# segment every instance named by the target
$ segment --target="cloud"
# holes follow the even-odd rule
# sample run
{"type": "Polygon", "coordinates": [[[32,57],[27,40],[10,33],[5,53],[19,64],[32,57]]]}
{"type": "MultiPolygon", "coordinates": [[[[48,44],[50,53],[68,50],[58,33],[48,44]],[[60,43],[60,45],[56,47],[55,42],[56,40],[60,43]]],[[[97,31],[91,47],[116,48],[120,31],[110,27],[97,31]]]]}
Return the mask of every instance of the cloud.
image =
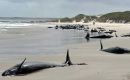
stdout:
{"type": "Polygon", "coordinates": [[[4,0],[12,3],[33,3],[31,2],[36,3],[51,3],[52,1],[52,3],[56,2],[60,2],[65,0],[4,0]]]}
{"type": "Polygon", "coordinates": [[[4,0],[6,1],[14,3],[20,3],[33,2],[37,2],[42,1],[44,0],[4,0]]]}
{"type": "Polygon", "coordinates": [[[130,4],[129,6],[130,1],[128,0],[97,0],[0,0],[0,12],[1,10],[0,16],[16,16],[38,17],[61,17],[70,16],[74,16],[80,13],[88,14],[90,15],[101,14],[113,11],[122,11],[129,10],[130,8],[130,4]]]}

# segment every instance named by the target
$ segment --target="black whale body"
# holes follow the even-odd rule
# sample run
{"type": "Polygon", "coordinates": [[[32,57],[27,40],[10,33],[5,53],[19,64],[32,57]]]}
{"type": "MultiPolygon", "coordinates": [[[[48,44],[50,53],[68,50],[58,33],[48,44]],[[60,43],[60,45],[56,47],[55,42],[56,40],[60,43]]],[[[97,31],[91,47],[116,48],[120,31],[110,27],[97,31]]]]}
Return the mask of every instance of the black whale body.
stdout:
{"type": "Polygon", "coordinates": [[[59,65],[61,64],[54,64],[42,62],[25,62],[26,58],[19,64],[18,64],[7,70],[2,73],[2,76],[13,76],[11,75],[15,76],[20,75],[24,75],[34,72],[44,69],[52,68],[57,67],[63,67],[73,65],[87,65],[85,63],[73,64],[70,59],[69,54],[69,50],[67,50],[66,61],[65,60],[64,64],[59,65]]]}
{"type": "Polygon", "coordinates": [[[120,37],[130,37],[130,33],[128,34],[123,35],[120,37]]]}
{"type": "Polygon", "coordinates": [[[96,39],[100,38],[99,39],[112,38],[113,36],[112,35],[102,34],[98,35],[90,36],[90,33],[88,32],[85,37],[86,39],[93,38],[98,38],[96,39]]]}
{"type": "Polygon", "coordinates": [[[21,64],[18,64],[15,66],[9,69],[4,72],[3,72],[2,76],[15,75],[26,75],[26,74],[38,71],[44,69],[58,67],[63,67],[66,65],[60,65],[48,63],[40,62],[27,62],[23,63],[20,70],[18,71],[17,71],[20,65],[21,64]]]}
{"type": "Polygon", "coordinates": [[[125,48],[117,47],[114,47],[110,48],[101,50],[106,52],[118,54],[130,53],[130,50],[129,50],[125,48]]]}
{"type": "Polygon", "coordinates": [[[110,38],[114,36],[109,35],[99,35],[97,36],[92,36],[89,38],[110,38]]]}
{"type": "Polygon", "coordinates": [[[102,51],[104,51],[110,53],[119,54],[130,53],[130,50],[125,48],[119,47],[112,47],[105,49],[103,49],[103,45],[100,39],[101,52],[102,51]]]}

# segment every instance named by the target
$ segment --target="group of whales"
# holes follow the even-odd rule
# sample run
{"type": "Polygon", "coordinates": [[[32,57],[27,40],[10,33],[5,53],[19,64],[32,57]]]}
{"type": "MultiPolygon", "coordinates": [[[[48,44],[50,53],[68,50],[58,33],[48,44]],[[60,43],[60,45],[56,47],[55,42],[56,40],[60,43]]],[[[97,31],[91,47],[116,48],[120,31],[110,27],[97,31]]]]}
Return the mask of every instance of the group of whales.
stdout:
{"type": "MultiPolygon", "coordinates": [[[[69,50],[67,50],[66,59],[64,63],[59,65],[60,64],[53,64],[42,62],[24,62],[26,61],[26,57],[20,64],[18,64],[8,69],[2,73],[2,76],[13,76],[11,75],[15,76],[24,75],[38,71],[44,69],[52,68],[57,67],[62,67],[74,65],[86,65],[88,64],[84,63],[73,64],[70,58],[69,54],[69,50]]],[[[110,53],[119,54],[130,53],[130,50],[125,48],[119,47],[112,47],[105,49],[103,47],[102,40],[100,40],[100,50],[106,52],[110,53]]]]}
{"type": "MultiPolygon", "coordinates": [[[[107,52],[110,53],[119,54],[130,53],[130,49],[128,49],[116,46],[117,47],[112,47],[105,49],[103,47],[102,40],[100,40],[101,51],[107,52]]],[[[104,33],[105,34],[100,34],[100,32],[99,32],[95,29],[94,32],[98,32],[98,34],[99,35],[90,36],[90,32],[87,32],[86,36],[85,37],[87,40],[88,42],[90,38],[95,38],[93,39],[97,38],[95,39],[101,39],[112,38],[113,36],[109,34],[111,33],[107,34],[104,32],[105,29],[104,28],[100,28],[100,30],[103,29],[103,30],[104,31],[100,31],[104,33]]],[[[130,32],[129,34],[123,35],[120,37],[130,37],[130,32]]],[[[116,35],[116,30],[112,30],[112,33],[115,32],[115,37],[118,37],[117,33],[116,35]]],[[[92,32],[92,31],[91,30],[91,32],[92,32]]],[[[110,30],[110,32],[111,32],[111,31],[110,30]]],[[[107,33],[108,33],[108,32],[107,31],[107,33]]]]}
{"type": "MultiPolygon", "coordinates": [[[[99,34],[98,32],[98,35],[90,36],[90,33],[88,31],[85,37],[87,39],[93,38],[94,40],[94,38],[105,39],[112,38],[113,36],[109,34],[103,33],[105,34],[99,34]]],[[[116,33],[115,32],[115,37],[118,37],[116,33]]]]}
{"type": "Polygon", "coordinates": [[[88,65],[85,63],[81,63],[75,64],[71,62],[69,54],[69,50],[67,50],[66,60],[65,60],[64,64],[58,65],[60,64],[53,64],[42,62],[25,62],[26,60],[26,58],[19,64],[16,65],[11,68],[8,69],[2,73],[2,76],[13,76],[11,75],[16,76],[25,75],[31,73],[44,69],[52,68],[57,67],[63,67],[73,65],[88,65]]]}

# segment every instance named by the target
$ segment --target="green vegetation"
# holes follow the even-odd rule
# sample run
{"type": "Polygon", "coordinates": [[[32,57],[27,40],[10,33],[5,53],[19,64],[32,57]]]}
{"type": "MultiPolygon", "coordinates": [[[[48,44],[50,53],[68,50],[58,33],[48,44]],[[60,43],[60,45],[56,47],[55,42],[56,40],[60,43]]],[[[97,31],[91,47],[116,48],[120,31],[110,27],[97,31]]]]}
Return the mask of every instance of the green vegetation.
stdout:
{"type": "Polygon", "coordinates": [[[78,15],[74,17],[70,19],[75,20],[78,22],[86,16],[87,15],[81,14],[78,15]]]}
{"type": "MultiPolygon", "coordinates": [[[[64,18],[60,18],[60,21],[63,22],[72,22],[73,20],[77,20],[75,21],[80,22],[81,20],[85,20],[83,21],[87,22],[95,20],[101,22],[111,22],[122,23],[126,23],[130,22],[130,11],[126,11],[124,12],[114,12],[105,14],[99,17],[95,16],[91,16],[83,14],[80,14],[74,17],[70,18],[66,17],[64,18]]],[[[57,22],[58,20],[59,19],[54,20],[57,22]]]]}
{"type": "Polygon", "coordinates": [[[120,23],[121,22],[125,23],[130,22],[130,11],[127,11],[123,12],[115,12],[106,14],[101,16],[98,20],[98,21],[103,22],[112,21],[113,22],[120,23]]]}
{"type": "Polygon", "coordinates": [[[63,22],[72,22],[72,20],[70,18],[66,17],[65,18],[61,18],[60,21],[63,22]]]}
{"type": "Polygon", "coordinates": [[[89,16],[82,14],[80,14],[76,16],[71,18],[65,17],[67,18],[62,18],[60,19],[62,23],[63,22],[72,22],[73,20],[77,20],[75,21],[80,22],[83,18],[85,22],[88,22],[97,18],[96,16],[89,16]]]}

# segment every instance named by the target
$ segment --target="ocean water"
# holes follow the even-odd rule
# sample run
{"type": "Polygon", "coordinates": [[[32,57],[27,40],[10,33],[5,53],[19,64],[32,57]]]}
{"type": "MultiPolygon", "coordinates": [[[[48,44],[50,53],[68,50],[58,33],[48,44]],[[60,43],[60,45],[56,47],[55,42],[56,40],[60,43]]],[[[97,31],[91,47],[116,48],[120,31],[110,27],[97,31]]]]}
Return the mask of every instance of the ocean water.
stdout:
{"type": "MultiPolygon", "coordinates": [[[[46,25],[45,23],[46,27],[44,27],[44,23],[40,24],[40,23],[36,25],[33,23],[13,23],[1,22],[0,25],[0,55],[4,54],[14,55],[21,55],[34,54],[35,55],[40,54],[55,54],[62,53],[66,52],[66,49],[69,49],[65,46],[80,43],[87,43],[86,39],[84,38],[86,34],[84,31],[78,30],[70,30],[48,29],[47,27],[47,23],[46,25]]],[[[49,23],[48,26],[49,28],[49,23]]]]}

